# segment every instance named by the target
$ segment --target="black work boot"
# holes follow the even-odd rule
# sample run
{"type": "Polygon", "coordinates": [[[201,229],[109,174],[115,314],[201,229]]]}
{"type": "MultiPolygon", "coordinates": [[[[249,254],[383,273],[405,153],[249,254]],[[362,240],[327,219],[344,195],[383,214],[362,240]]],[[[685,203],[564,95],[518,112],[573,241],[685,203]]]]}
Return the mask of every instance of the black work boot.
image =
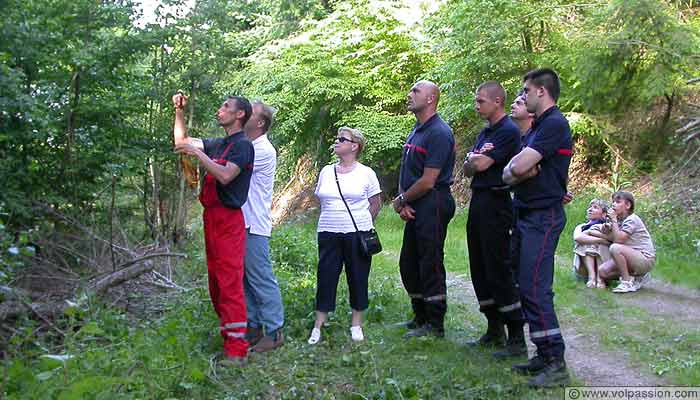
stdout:
{"type": "Polygon", "coordinates": [[[411,320],[403,322],[398,323],[391,326],[398,328],[406,328],[410,330],[416,329],[423,325],[425,322],[417,317],[414,316],[411,320]]]}
{"type": "Polygon", "coordinates": [[[523,364],[516,364],[512,366],[512,370],[518,373],[525,375],[536,375],[540,373],[547,366],[547,362],[545,357],[536,354],[533,358],[529,359],[527,363],[523,364]]]}
{"type": "Polygon", "coordinates": [[[545,367],[535,376],[528,381],[528,386],[534,388],[549,388],[567,386],[570,382],[570,378],[567,370],[565,361],[563,357],[555,357],[548,359],[545,367]]]}
{"type": "Polygon", "coordinates": [[[417,317],[413,317],[413,319],[404,323],[404,326],[408,329],[416,329],[424,325],[426,323],[417,317]]]}
{"type": "Polygon", "coordinates": [[[438,338],[444,338],[445,333],[443,328],[435,327],[428,323],[414,329],[412,329],[403,335],[403,339],[408,339],[416,337],[431,336],[438,338]]]}
{"type": "Polygon", "coordinates": [[[494,352],[493,355],[496,359],[503,359],[527,356],[527,346],[525,340],[523,329],[524,324],[521,322],[511,322],[507,324],[508,330],[508,338],[505,349],[494,352]]]}
{"type": "Polygon", "coordinates": [[[499,347],[504,346],[506,339],[505,331],[504,326],[499,320],[495,319],[488,319],[488,325],[487,332],[483,335],[477,340],[468,342],[468,345],[472,346],[487,347],[499,347]]]}

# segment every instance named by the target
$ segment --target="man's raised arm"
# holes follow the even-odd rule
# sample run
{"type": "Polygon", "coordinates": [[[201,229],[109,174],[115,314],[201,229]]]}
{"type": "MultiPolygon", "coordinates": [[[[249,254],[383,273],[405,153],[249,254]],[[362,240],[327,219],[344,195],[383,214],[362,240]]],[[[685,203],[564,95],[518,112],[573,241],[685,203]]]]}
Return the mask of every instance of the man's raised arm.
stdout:
{"type": "Polygon", "coordinates": [[[175,146],[183,144],[189,144],[203,150],[204,148],[202,140],[198,138],[191,138],[187,136],[187,128],[185,122],[185,109],[187,105],[188,97],[181,92],[179,90],[172,98],[175,110],[175,116],[173,132],[175,146]]]}

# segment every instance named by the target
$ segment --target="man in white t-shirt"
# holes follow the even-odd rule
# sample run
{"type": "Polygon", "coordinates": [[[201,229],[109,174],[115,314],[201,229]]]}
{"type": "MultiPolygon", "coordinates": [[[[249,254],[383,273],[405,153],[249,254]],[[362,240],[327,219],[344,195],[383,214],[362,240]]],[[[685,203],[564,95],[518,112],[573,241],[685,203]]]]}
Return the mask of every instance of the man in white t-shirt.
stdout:
{"type": "Polygon", "coordinates": [[[272,227],[270,215],[277,155],[275,149],[267,137],[267,132],[272,124],[275,111],[272,107],[256,100],[252,105],[252,114],[245,128],[246,134],[252,142],[255,150],[254,164],[247,201],[242,208],[245,219],[246,233],[246,247],[244,285],[248,315],[246,340],[251,344],[250,352],[266,352],[280,347],[283,343],[282,329],[284,322],[284,313],[280,290],[273,271],[269,249],[269,239],[272,227]]]}

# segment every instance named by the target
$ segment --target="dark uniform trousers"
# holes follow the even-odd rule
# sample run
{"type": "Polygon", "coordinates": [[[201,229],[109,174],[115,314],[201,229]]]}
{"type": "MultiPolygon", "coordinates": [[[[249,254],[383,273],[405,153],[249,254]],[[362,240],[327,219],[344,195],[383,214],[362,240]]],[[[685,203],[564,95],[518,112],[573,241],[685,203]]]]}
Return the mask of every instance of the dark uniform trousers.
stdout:
{"type": "Polygon", "coordinates": [[[518,208],[513,206],[513,219],[511,229],[511,239],[510,258],[509,263],[511,268],[512,276],[513,281],[517,292],[519,293],[519,276],[520,238],[520,233],[517,227],[518,217],[518,208]]]}
{"type": "Polygon", "coordinates": [[[444,244],[447,232],[447,227],[455,212],[455,201],[448,187],[441,189],[433,189],[421,198],[409,204],[415,209],[415,219],[407,222],[405,226],[402,246],[399,264],[401,276],[404,286],[410,297],[416,321],[420,323],[429,323],[435,328],[444,330],[444,317],[447,309],[446,294],[446,276],[444,262],[444,244]]]}
{"type": "Polygon", "coordinates": [[[481,312],[491,321],[513,322],[524,322],[519,294],[514,284],[511,266],[511,237],[510,233],[513,223],[513,212],[512,201],[508,190],[493,190],[488,188],[478,189],[472,190],[467,225],[467,236],[471,277],[479,304],[481,312]]]}
{"type": "Polygon", "coordinates": [[[521,300],[524,313],[529,326],[530,338],[536,346],[539,355],[545,357],[563,357],[565,347],[554,308],[553,300],[554,294],[552,290],[554,267],[554,257],[559,237],[566,223],[566,218],[562,204],[560,203],[549,208],[541,209],[519,209],[517,227],[520,235],[519,280],[521,300]]]}

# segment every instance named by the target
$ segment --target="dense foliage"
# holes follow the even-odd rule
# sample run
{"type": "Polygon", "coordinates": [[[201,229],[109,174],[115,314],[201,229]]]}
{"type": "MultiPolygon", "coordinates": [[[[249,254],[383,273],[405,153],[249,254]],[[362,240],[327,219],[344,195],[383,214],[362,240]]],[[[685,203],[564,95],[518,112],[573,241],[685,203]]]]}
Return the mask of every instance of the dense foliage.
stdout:
{"type": "MultiPolygon", "coordinates": [[[[4,0],[0,2],[0,178],[0,298],[4,311],[11,295],[15,304],[53,297],[41,291],[31,299],[13,288],[71,285],[79,289],[117,266],[114,247],[133,258],[175,244],[191,256],[172,276],[189,290],[154,298],[124,289],[121,301],[131,313],[125,313],[81,295],[69,303],[61,296],[61,315],[53,323],[32,307],[11,326],[0,323],[1,394],[11,398],[210,397],[238,389],[244,399],[255,395],[306,398],[357,390],[375,398],[452,397],[527,398],[506,369],[491,365],[488,353],[465,358],[458,347],[421,343],[421,351],[438,360],[425,369],[413,368],[429,357],[402,350],[408,345],[383,324],[402,318],[403,293],[395,273],[401,221],[385,214],[379,219],[388,251],[377,261],[369,320],[378,333],[358,353],[344,344],[345,322],[330,321],[337,341],[328,341],[332,356],[317,355],[300,341],[310,328],[313,291],[314,227],[308,223],[280,228],[273,237],[274,260],[288,311],[288,345],[264,367],[277,382],[261,381],[256,369],[248,370],[243,388],[230,375],[219,379],[208,358],[220,347],[204,285],[201,228],[192,218],[196,189],[185,185],[179,157],[172,153],[172,93],[181,89],[191,96],[185,119],[192,136],[221,136],[212,114],[226,95],[239,94],[263,100],[279,109],[270,137],[279,151],[278,183],[289,182],[297,172],[313,174],[332,158],[328,147],[339,126],[360,127],[369,141],[362,160],[376,170],[388,196],[394,191],[401,147],[415,120],[405,109],[405,95],[417,79],[433,79],[443,88],[440,111],[454,129],[463,152],[483,124],[473,111],[473,90],[484,80],[499,80],[512,96],[519,89],[522,73],[545,65],[560,71],[563,87],[560,106],[567,113],[577,140],[576,155],[586,169],[609,169],[609,188],[623,187],[637,172],[660,172],[676,154],[699,154],[675,132],[676,118],[687,104],[697,103],[697,87],[684,82],[700,75],[700,8],[695,1],[657,0],[524,1],[514,0],[162,0],[154,21],[147,24],[133,1],[4,0]],[[297,171],[298,160],[312,160],[316,171],[297,171]],[[366,386],[352,387],[353,378],[366,386]],[[34,275],[25,272],[39,263],[34,275]]],[[[697,287],[697,224],[689,215],[694,206],[691,184],[680,184],[659,201],[645,205],[660,250],[659,271],[664,279],[697,287]]],[[[661,371],[674,371],[676,385],[697,381],[697,371],[678,361],[698,338],[660,329],[641,336],[658,338],[650,344],[629,336],[645,363],[665,356],[661,371]],[[656,343],[676,343],[684,337],[682,345],[668,349],[656,343]]],[[[464,214],[459,215],[447,252],[451,265],[464,268],[464,214]]],[[[464,319],[481,320],[460,305],[450,324],[462,330],[464,319]]],[[[579,296],[573,286],[563,291],[571,307],[597,302],[579,296]]],[[[666,175],[676,179],[692,158],[666,175]]],[[[586,200],[578,198],[569,209],[583,211],[586,200]]],[[[640,320],[647,330],[663,325],[640,320]]],[[[697,366],[697,357],[687,357],[687,362],[697,366]]]]}
{"type": "Polygon", "coordinates": [[[162,242],[181,241],[194,192],[183,184],[178,158],[171,153],[172,111],[169,98],[179,88],[192,96],[186,120],[194,136],[221,135],[211,116],[225,94],[241,94],[266,101],[279,109],[271,136],[281,155],[278,179],[286,183],[302,155],[310,156],[318,167],[330,160],[329,146],[335,130],[343,124],[361,128],[370,140],[363,159],[379,171],[387,193],[393,191],[401,145],[415,120],[405,111],[404,98],[412,83],[421,78],[435,79],[444,89],[441,111],[453,126],[462,145],[468,145],[481,124],[472,110],[473,89],[482,81],[496,78],[514,93],[524,72],[536,66],[552,66],[561,72],[563,84],[561,107],[570,114],[585,159],[593,168],[619,164],[619,157],[639,160],[635,167],[653,170],[658,156],[674,143],[671,114],[687,93],[684,81],[698,74],[698,9],[694,2],[600,0],[582,3],[560,0],[546,4],[509,0],[448,0],[440,3],[406,1],[334,0],[194,1],[167,0],[157,11],[156,23],[144,24],[132,2],[30,1],[7,0],[0,5],[3,17],[0,51],[0,171],[4,184],[0,196],[0,218],[10,235],[54,229],[38,210],[42,208],[78,216],[92,214],[98,227],[120,221],[144,221],[130,226],[130,233],[162,242]]]}

